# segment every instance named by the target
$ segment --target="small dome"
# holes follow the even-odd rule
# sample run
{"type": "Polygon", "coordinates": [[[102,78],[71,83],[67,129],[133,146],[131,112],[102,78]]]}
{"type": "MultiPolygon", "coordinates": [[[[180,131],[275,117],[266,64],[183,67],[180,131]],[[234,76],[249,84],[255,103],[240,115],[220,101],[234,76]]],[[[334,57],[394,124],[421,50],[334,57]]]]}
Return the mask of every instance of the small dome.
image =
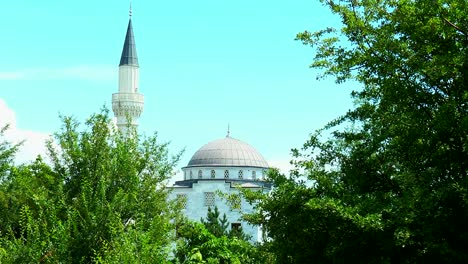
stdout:
{"type": "Polygon", "coordinates": [[[228,136],[228,137],[212,141],[201,147],[192,157],[187,166],[188,167],[218,166],[240,166],[255,167],[268,168],[268,164],[260,153],[255,148],[244,142],[237,139],[232,138],[228,136]]]}

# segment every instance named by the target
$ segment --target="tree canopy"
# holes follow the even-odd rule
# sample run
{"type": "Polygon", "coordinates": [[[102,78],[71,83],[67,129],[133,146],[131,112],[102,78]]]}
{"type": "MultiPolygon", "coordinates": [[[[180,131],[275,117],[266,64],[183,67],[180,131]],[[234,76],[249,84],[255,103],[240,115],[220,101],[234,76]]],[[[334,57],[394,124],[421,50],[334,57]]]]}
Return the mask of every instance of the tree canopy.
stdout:
{"type": "Polygon", "coordinates": [[[189,264],[194,263],[259,263],[274,263],[272,255],[266,252],[258,245],[254,245],[249,242],[249,238],[242,230],[242,228],[228,230],[229,223],[224,213],[222,218],[217,207],[214,208],[208,207],[207,215],[205,219],[201,219],[200,223],[196,222],[192,222],[185,219],[178,224],[178,236],[176,249],[174,263],[185,263],[189,264]]]}
{"type": "MultiPolygon", "coordinates": [[[[122,135],[112,127],[106,109],[86,120],[84,132],[79,130],[79,123],[72,118],[64,117],[62,130],[55,135],[55,140],[48,143],[48,152],[51,162],[46,164],[39,156],[34,163],[14,167],[0,182],[0,263],[35,263],[39,262],[52,263],[60,262],[75,263],[113,263],[117,262],[132,263],[162,263],[167,261],[173,234],[171,222],[179,214],[175,204],[167,200],[166,180],[173,175],[173,168],[179,156],[169,157],[167,143],[160,144],[155,136],[144,138],[133,135],[122,135]]],[[[13,149],[2,143],[1,155],[11,156],[13,149]]]]}
{"type": "Polygon", "coordinates": [[[310,261],[325,263],[359,262],[364,263],[424,263],[428,262],[467,263],[468,255],[464,247],[468,240],[468,188],[468,2],[464,0],[443,0],[423,1],[401,0],[345,0],[341,1],[323,0],[323,4],[340,17],[343,25],[342,29],[328,28],[315,32],[306,31],[298,34],[297,39],[315,49],[315,57],[311,67],[323,70],[319,78],[333,77],[339,84],[355,79],[363,86],[352,93],[356,107],[313,134],[301,149],[293,149],[295,169],[288,177],[272,170],[270,177],[276,187],[270,195],[261,195],[256,214],[249,216],[252,222],[263,225],[271,239],[269,245],[281,263],[302,263],[310,261]]]}

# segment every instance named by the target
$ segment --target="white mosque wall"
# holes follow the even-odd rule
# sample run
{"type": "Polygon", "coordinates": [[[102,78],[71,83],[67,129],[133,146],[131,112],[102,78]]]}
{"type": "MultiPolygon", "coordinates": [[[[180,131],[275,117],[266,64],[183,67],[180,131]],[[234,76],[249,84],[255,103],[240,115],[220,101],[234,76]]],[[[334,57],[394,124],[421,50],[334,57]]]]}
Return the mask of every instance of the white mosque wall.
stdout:
{"type": "Polygon", "coordinates": [[[235,187],[231,187],[230,183],[223,180],[199,180],[193,183],[192,188],[186,187],[172,187],[172,191],[170,195],[170,199],[175,199],[180,195],[186,199],[185,209],[183,211],[187,218],[194,221],[200,221],[201,218],[206,218],[209,206],[213,208],[216,206],[219,210],[221,218],[225,213],[229,224],[229,230],[232,226],[232,224],[240,223],[244,232],[251,237],[252,242],[261,242],[261,232],[259,227],[248,224],[247,222],[241,221],[241,213],[253,213],[253,207],[243,199],[241,199],[240,209],[233,209],[227,201],[217,193],[220,192],[227,194],[238,193],[238,191],[235,187]],[[214,193],[214,200],[212,204],[207,204],[206,197],[207,193],[214,193]]]}

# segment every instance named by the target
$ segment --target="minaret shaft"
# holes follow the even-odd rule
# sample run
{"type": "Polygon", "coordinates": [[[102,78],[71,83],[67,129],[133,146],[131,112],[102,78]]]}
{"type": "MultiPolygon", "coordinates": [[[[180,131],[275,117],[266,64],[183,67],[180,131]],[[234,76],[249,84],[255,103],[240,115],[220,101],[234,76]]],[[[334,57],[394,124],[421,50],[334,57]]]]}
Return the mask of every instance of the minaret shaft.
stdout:
{"type": "Polygon", "coordinates": [[[132,66],[128,65],[123,65],[119,67],[119,93],[129,93],[138,92],[139,74],[139,67],[132,66]]]}

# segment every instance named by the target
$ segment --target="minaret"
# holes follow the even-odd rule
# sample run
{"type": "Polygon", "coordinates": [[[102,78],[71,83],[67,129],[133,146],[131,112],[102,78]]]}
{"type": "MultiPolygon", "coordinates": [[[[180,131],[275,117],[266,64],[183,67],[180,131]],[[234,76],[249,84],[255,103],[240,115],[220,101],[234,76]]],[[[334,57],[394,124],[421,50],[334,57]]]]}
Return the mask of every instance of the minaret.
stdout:
{"type": "Polygon", "coordinates": [[[112,108],[117,121],[117,125],[120,131],[126,132],[128,127],[136,127],[138,123],[137,120],[140,116],[144,107],[144,96],[138,92],[139,71],[139,67],[131,19],[132,13],[131,7],[130,5],[129,20],[119,66],[119,88],[118,93],[114,93],[112,96],[112,108]]]}

